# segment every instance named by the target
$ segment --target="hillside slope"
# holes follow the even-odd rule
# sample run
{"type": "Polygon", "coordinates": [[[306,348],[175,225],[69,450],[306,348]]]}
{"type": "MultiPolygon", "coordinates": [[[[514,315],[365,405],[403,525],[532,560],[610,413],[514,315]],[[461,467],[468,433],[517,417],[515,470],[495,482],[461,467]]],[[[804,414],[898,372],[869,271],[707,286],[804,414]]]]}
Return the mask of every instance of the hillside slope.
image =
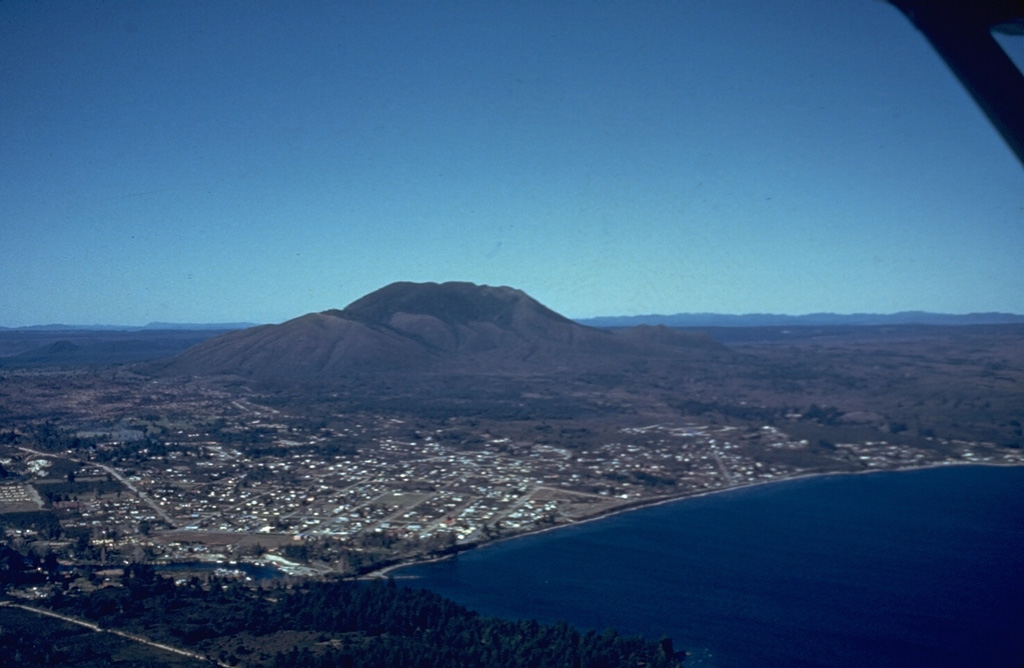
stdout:
{"type": "Polygon", "coordinates": [[[463,283],[401,283],[394,283],[358,299],[344,309],[308,314],[278,325],[266,325],[223,334],[192,348],[161,366],[164,373],[196,375],[235,375],[259,379],[323,380],[350,373],[410,371],[473,373],[530,374],[570,371],[639,358],[677,358],[696,352],[703,354],[722,353],[725,348],[706,337],[651,326],[612,332],[581,325],[547,308],[520,290],[463,283]]]}

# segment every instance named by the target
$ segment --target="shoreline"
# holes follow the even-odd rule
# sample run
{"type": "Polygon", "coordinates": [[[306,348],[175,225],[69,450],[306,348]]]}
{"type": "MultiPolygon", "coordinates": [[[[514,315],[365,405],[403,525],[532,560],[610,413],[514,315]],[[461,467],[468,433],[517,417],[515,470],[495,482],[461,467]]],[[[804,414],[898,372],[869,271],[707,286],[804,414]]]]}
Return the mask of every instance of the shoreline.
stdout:
{"type": "MultiPolygon", "coordinates": [[[[406,567],[439,562],[456,557],[462,553],[518,539],[577,526],[609,518],[618,515],[677,502],[700,498],[722,493],[805,479],[834,476],[908,472],[941,468],[981,466],[998,467],[1024,467],[1024,461],[1011,463],[981,462],[944,461],[928,464],[889,468],[883,468],[854,471],[824,471],[800,473],[784,477],[742,483],[725,487],[665,497],[638,499],[574,521],[545,527],[495,539],[483,543],[477,542],[470,543],[452,553],[424,558],[412,558],[357,576],[356,580],[374,580],[390,577],[392,572],[406,567]]],[[[414,576],[405,576],[400,579],[414,579],[414,576]]]]}

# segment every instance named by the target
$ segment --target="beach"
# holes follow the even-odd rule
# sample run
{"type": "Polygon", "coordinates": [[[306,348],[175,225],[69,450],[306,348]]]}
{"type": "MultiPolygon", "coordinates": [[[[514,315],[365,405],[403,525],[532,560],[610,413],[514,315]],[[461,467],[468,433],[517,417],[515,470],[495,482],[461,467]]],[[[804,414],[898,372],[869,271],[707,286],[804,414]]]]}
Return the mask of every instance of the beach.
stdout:
{"type": "Polygon", "coordinates": [[[1024,467],[1024,462],[1001,463],[997,462],[965,462],[958,459],[927,464],[888,468],[875,468],[859,470],[802,472],[791,475],[729,485],[718,488],[629,501],[581,518],[534,529],[529,529],[510,535],[497,537],[490,540],[475,540],[457,545],[454,552],[441,555],[425,557],[414,557],[362,574],[359,579],[376,579],[389,577],[397,570],[416,565],[434,563],[450,559],[469,551],[509,541],[566,529],[606,519],[626,513],[725,493],[806,479],[839,476],[905,472],[954,467],[1024,467]]]}
{"type": "Polygon", "coordinates": [[[485,615],[567,622],[598,631],[611,626],[625,634],[669,635],[690,653],[686,666],[762,665],[787,667],[1009,665],[1006,657],[1024,649],[1018,631],[1023,619],[1024,582],[1005,578],[1023,566],[1024,530],[1018,519],[1024,514],[1024,467],[943,464],[866,476],[826,473],[789,478],[787,485],[757,484],[731,488],[736,494],[709,493],[684,497],[685,503],[662,502],[550,530],[492,543],[460,554],[459,558],[407,566],[390,573],[410,586],[429,588],[485,615]]]}

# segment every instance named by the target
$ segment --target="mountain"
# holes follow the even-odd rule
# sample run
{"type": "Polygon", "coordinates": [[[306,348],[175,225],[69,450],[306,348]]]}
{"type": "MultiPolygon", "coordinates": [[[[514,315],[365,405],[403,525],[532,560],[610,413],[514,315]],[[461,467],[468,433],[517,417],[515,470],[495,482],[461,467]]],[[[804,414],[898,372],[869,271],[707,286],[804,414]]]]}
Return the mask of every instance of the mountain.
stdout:
{"type": "Polygon", "coordinates": [[[765,327],[790,326],[873,326],[896,325],[975,325],[1024,324],[1024,315],[994,312],[963,314],[946,314],[917,311],[908,311],[891,314],[850,314],[818,313],[802,315],[762,314],[749,314],[737,315],[706,313],[682,313],[671,315],[610,316],[581,319],[576,322],[594,327],[611,328],[631,327],[639,325],[664,325],[670,327],[765,327]]]}
{"type": "Polygon", "coordinates": [[[455,282],[438,284],[401,282],[388,285],[353,302],[345,308],[308,314],[277,325],[267,325],[226,333],[199,344],[162,365],[162,371],[169,374],[214,375],[228,374],[264,380],[326,380],[355,372],[418,371],[468,373],[548,373],[600,366],[641,358],[678,358],[698,351],[702,354],[720,353],[726,349],[708,337],[656,328],[612,332],[581,325],[547,308],[520,290],[455,282]]]}

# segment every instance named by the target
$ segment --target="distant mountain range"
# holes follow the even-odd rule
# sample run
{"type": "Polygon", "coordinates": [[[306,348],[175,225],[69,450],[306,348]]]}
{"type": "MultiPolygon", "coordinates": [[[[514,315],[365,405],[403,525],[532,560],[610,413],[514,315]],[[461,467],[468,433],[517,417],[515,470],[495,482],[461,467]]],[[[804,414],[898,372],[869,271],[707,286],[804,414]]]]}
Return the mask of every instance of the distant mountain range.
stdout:
{"type": "Polygon", "coordinates": [[[692,355],[729,354],[726,348],[706,335],[644,325],[615,332],[582,325],[552,311],[521,291],[508,287],[481,286],[470,283],[400,283],[385,286],[342,309],[308,314],[278,325],[266,325],[217,335],[159,366],[159,372],[176,375],[235,375],[264,380],[328,380],[356,372],[393,372],[547,374],[646,358],[677,359],[692,355]]]}
{"type": "MultiPolygon", "coordinates": [[[[862,313],[850,314],[820,313],[796,315],[757,313],[749,314],[683,313],[669,315],[657,314],[630,316],[601,316],[574,320],[577,324],[600,328],[619,328],[646,325],[685,328],[716,327],[841,326],[870,326],[911,324],[948,326],[973,325],[1024,324],[1024,315],[1000,312],[990,312],[963,314],[948,314],[919,311],[907,311],[890,314],[874,314],[862,313]]],[[[260,326],[253,322],[193,323],[152,322],[142,326],[112,325],[78,325],[56,324],[9,327],[0,326],[0,331],[26,331],[51,332],[70,331],[125,332],[148,331],[219,331],[240,330],[260,326]]]]}
{"type": "Polygon", "coordinates": [[[826,313],[797,316],[766,314],[690,314],[604,317],[574,321],[556,313],[518,289],[461,283],[399,283],[382,288],[341,309],[312,313],[273,326],[244,323],[189,324],[156,322],[140,327],[50,325],[0,329],[0,368],[150,362],[154,372],[176,375],[234,375],[260,380],[332,380],[347,374],[412,371],[439,374],[540,374],[632,368],[648,365],[714,359],[732,354],[725,344],[842,336],[884,336],[888,326],[1024,325],[1024,316],[1002,313],[952,315],[916,312],[841,315],[826,313]]]}
{"type": "Polygon", "coordinates": [[[256,326],[256,323],[243,322],[223,323],[178,323],[152,322],[143,326],[111,325],[76,325],[58,324],[36,325],[17,327],[0,327],[0,331],[110,331],[117,332],[186,330],[191,331],[205,331],[212,330],[221,331],[241,329],[256,326]]]}
{"type": "Polygon", "coordinates": [[[707,313],[663,315],[614,316],[577,319],[579,323],[593,327],[612,328],[631,327],[643,324],[687,328],[716,327],[768,327],[791,326],[869,326],[892,325],[945,325],[949,326],[968,325],[1024,324],[1024,315],[997,312],[975,313],[957,315],[912,311],[890,314],[849,314],[819,313],[803,315],[757,314],[732,315],[707,313]]]}
{"type": "Polygon", "coordinates": [[[140,362],[173,356],[221,332],[223,330],[165,329],[135,330],[103,329],[26,329],[0,330],[0,368],[94,365],[140,362]]]}

